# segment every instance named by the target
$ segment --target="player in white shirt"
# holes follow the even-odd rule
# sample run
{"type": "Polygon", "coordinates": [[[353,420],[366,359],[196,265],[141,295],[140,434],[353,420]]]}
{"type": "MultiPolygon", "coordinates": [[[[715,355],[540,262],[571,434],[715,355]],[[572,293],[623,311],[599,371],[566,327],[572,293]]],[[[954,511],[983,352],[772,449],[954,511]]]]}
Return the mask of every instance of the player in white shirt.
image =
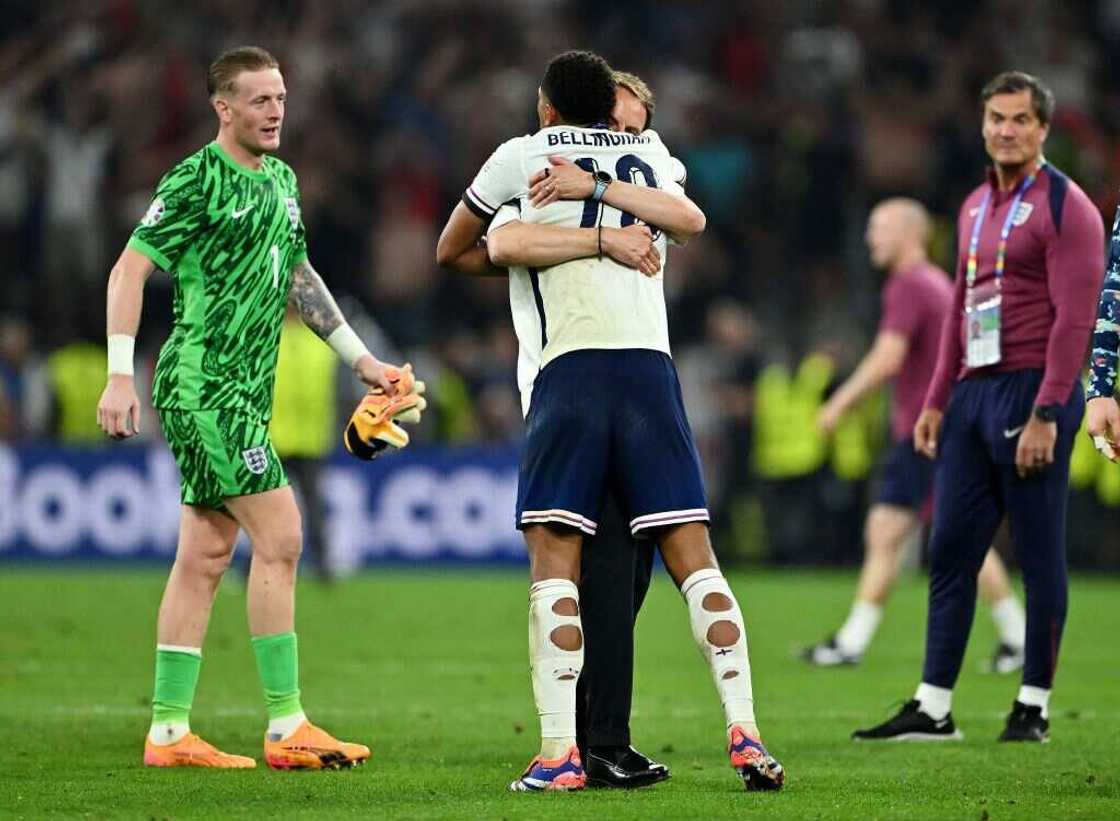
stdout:
{"type": "MultiPolygon", "coordinates": [[[[631,744],[630,723],[633,674],[633,627],[652,578],[654,543],[631,536],[616,493],[606,499],[595,536],[582,545],[579,590],[584,657],[576,692],[577,743],[589,785],[629,788],[647,786],[670,777],[670,769],[637,751],[631,744]]],[[[440,240],[437,252],[444,267],[464,273],[506,276],[513,265],[547,267],[578,258],[597,256],[600,239],[603,253],[622,264],[648,274],[659,273],[661,263],[650,229],[639,222],[626,228],[584,229],[518,222],[519,203],[506,204],[493,219],[505,226],[488,250],[504,267],[483,271],[478,268],[478,244],[488,223],[464,206],[457,210],[440,240]],[[512,208],[513,223],[502,213],[512,208]]],[[[683,242],[705,229],[705,215],[685,196],[669,195],[657,188],[616,183],[612,185],[603,200],[634,214],[640,220],[656,224],[683,242]]],[[[585,199],[594,192],[593,177],[562,158],[552,157],[555,166],[537,173],[529,181],[531,202],[539,208],[555,199],[585,199]]],[[[616,97],[609,127],[637,135],[648,129],[654,108],[653,92],[635,75],[615,71],[616,97]]]]}
{"type": "MultiPolygon", "coordinates": [[[[633,692],[634,626],[652,580],[656,545],[649,539],[632,537],[616,493],[609,493],[601,510],[596,536],[583,539],[579,582],[581,627],[584,641],[584,657],[576,692],[576,738],[588,786],[631,788],[649,786],[672,776],[669,767],[648,757],[633,746],[630,725],[633,692]]],[[[598,255],[597,237],[584,229],[522,223],[517,205],[506,205],[495,215],[494,224],[505,226],[488,246],[491,257],[510,267],[546,267],[574,259],[598,255]],[[502,212],[511,209],[511,218],[502,212]]],[[[632,185],[634,200],[629,209],[641,220],[661,220],[658,224],[682,243],[704,230],[705,216],[687,196],[666,196],[660,189],[632,185]]],[[[616,97],[609,124],[610,130],[638,134],[649,129],[655,108],[654,92],[636,75],[615,71],[616,97]]],[[[556,199],[585,199],[594,193],[594,177],[563,158],[552,157],[553,167],[537,173],[530,180],[530,201],[538,209],[556,199]]],[[[625,265],[651,275],[660,271],[660,260],[649,228],[639,223],[617,231],[608,228],[605,253],[625,265]],[[627,242],[619,250],[609,251],[614,232],[627,242]]]]}
{"type": "MultiPolygon", "coordinates": [[[[744,625],[740,609],[718,566],[708,538],[708,516],[699,464],[669,352],[661,263],[649,274],[597,255],[510,274],[511,308],[521,348],[519,379],[527,406],[527,434],[519,484],[516,522],[525,534],[531,563],[530,648],[534,692],[541,721],[542,749],[511,790],[580,789],[586,781],[575,743],[575,689],[583,654],[577,583],[583,534],[595,535],[597,517],[608,488],[615,488],[628,511],[631,531],[657,540],[665,565],[687,601],[694,637],[712,672],[727,718],[729,754],[747,789],[778,789],[785,778],[780,764],[763,748],[756,726],[744,625]]],[[[624,199],[638,183],[679,199],[684,166],[674,160],[654,132],[632,135],[606,131],[615,91],[610,69],[601,58],[586,52],[566,52],[548,64],[537,105],[541,131],[503,143],[487,161],[453,214],[441,240],[470,234],[467,210],[479,221],[491,218],[505,202],[518,201],[521,222],[583,232],[573,241],[582,242],[611,228],[626,229],[637,221],[611,189],[624,199]],[[590,199],[553,202],[538,210],[532,204],[528,180],[550,166],[549,156],[562,156],[596,177],[590,199]]],[[[666,237],[651,226],[660,261],[664,259],[666,237]]],[[[504,226],[491,226],[490,243],[499,243],[504,226]]],[[[538,182],[538,200],[548,197],[548,181],[538,182]]]]}

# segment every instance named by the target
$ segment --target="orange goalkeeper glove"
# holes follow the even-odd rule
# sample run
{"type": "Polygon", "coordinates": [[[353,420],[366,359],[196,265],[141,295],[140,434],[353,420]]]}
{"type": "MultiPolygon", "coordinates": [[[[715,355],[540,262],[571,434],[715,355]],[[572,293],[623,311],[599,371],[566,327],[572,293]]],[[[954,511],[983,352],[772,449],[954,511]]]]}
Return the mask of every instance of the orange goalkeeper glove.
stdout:
{"type": "Polygon", "coordinates": [[[344,433],[344,443],[348,452],[360,459],[369,460],[376,458],[388,447],[403,448],[409,443],[409,435],[397,422],[414,424],[420,421],[422,412],[426,407],[426,401],[423,396],[425,386],[423,382],[414,379],[410,364],[400,369],[392,369],[388,374],[396,389],[396,394],[389,396],[379,387],[370,389],[351,417],[344,433]]]}

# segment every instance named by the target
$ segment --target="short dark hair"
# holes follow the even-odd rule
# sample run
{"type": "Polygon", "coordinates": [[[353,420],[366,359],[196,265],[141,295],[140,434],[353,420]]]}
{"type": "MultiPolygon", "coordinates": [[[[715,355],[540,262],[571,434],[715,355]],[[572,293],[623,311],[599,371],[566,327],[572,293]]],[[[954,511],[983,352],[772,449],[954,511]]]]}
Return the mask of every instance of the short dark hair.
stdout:
{"type": "Polygon", "coordinates": [[[1053,92],[1043,82],[1033,75],[1020,71],[1006,71],[999,74],[986,84],[981,93],[982,108],[994,96],[1001,94],[1012,94],[1030,89],[1034,114],[1043,125],[1048,125],[1052,119],[1055,103],[1053,92]]]}
{"type": "Polygon", "coordinates": [[[279,64],[275,57],[263,48],[252,46],[241,46],[227,51],[218,56],[210,66],[207,73],[207,86],[208,96],[213,97],[216,93],[232,91],[237,75],[245,71],[257,71],[270,68],[278,68],[279,64]]]}
{"type": "Polygon", "coordinates": [[[601,56],[587,51],[568,51],[554,57],[547,66],[541,85],[541,90],[565,123],[582,126],[607,122],[614,106],[616,86],[611,68],[601,56]]]}

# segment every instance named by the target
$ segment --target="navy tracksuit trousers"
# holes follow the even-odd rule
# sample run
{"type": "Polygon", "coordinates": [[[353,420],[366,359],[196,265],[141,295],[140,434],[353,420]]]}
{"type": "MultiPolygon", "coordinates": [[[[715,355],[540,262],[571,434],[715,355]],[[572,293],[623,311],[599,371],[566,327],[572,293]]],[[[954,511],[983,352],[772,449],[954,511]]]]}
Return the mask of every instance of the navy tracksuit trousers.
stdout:
{"type": "Polygon", "coordinates": [[[1021,428],[1029,421],[1043,372],[1028,370],[970,378],[956,383],[945,415],[940,438],[930,550],[931,569],[925,664],[922,682],[952,689],[960,671],[975,610],[978,572],[1002,517],[1007,514],[1016,555],[1024,577],[1027,617],[1023,684],[1048,689],[1052,686],[1067,608],[1066,525],[1070,455],[1084,409],[1083,389],[1077,383],[1059,415],[1054,462],[1039,475],[1021,480],[1015,471],[1015,455],[1021,428]]]}
{"type": "Polygon", "coordinates": [[[585,655],[583,668],[577,684],[577,742],[580,748],[631,745],[630,727],[634,660],[634,628],[638,614],[651,583],[655,543],[648,539],[634,539],[615,495],[611,494],[604,505],[596,537],[585,537],[581,558],[580,605],[585,655]]]}

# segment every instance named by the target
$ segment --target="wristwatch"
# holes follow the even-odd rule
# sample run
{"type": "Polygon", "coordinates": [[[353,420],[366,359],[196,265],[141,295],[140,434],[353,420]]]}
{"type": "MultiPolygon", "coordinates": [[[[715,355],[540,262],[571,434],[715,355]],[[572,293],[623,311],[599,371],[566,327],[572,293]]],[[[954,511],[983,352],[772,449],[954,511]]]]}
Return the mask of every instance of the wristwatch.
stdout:
{"type": "Polygon", "coordinates": [[[593,192],[590,198],[592,202],[600,202],[606,190],[613,180],[610,174],[605,171],[597,170],[591,173],[595,184],[593,192]]]}
{"type": "Polygon", "coordinates": [[[1044,422],[1056,422],[1059,412],[1061,406],[1057,404],[1052,404],[1048,405],[1036,405],[1033,409],[1033,415],[1038,419],[1044,422]]]}

